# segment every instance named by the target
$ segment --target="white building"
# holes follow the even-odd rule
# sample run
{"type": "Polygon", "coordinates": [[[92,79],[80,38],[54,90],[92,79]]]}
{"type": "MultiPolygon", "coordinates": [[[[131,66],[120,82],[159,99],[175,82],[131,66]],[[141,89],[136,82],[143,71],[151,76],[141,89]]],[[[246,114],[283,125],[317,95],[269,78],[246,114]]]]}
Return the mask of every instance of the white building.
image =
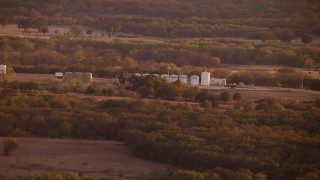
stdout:
{"type": "Polygon", "coordinates": [[[179,79],[183,84],[187,84],[188,82],[188,76],[186,75],[181,75],[180,74],[179,79]]]}
{"type": "Polygon", "coordinates": [[[55,77],[59,79],[63,79],[63,73],[61,72],[55,72],[55,77]]]}
{"type": "Polygon", "coordinates": [[[191,80],[190,84],[193,86],[198,86],[199,84],[199,76],[195,75],[193,75],[191,76],[191,80]]]}
{"type": "Polygon", "coordinates": [[[6,65],[0,65],[0,74],[6,74],[6,65]]]}
{"type": "Polygon", "coordinates": [[[225,86],[226,84],[226,79],[224,78],[211,78],[211,85],[216,86],[225,86]]]}
{"type": "Polygon", "coordinates": [[[202,72],[201,75],[201,85],[205,86],[209,86],[210,84],[210,73],[208,72],[202,72]]]}
{"type": "Polygon", "coordinates": [[[142,74],[142,77],[146,77],[150,75],[149,73],[146,73],[142,74]]]}

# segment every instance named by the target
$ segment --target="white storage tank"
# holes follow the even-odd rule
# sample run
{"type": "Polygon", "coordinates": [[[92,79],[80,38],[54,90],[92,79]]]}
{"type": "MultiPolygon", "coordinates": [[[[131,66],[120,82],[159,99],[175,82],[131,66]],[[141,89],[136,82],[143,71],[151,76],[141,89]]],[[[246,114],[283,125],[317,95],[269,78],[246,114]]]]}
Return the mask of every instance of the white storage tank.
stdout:
{"type": "Polygon", "coordinates": [[[83,72],[75,72],[74,74],[74,78],[79,82],[84,82],[84,79],[83,72]]]}
{"type": "Polygon", "coordinates": [[[201,75],[201,85],[205,86],[209,86],[210,84],[210,73],[208,72],[202,72],[201,75]]]}
{"type": "Polygon", "coordinates": [[[63,81],[66,83],[70,83],[73,78],[73,72],[65,72],[63,77],[63,81]]]}
{"type": "Polygon", "coordinates": [[[137,77],[141,77],[143,75],[139,73],[135,73],[136,78],[137,77]]]}
{"type": "Polygon", "coordinates": [[[6,65],[0,65],[0,74],[6,74],[6,65]]]}
{"type": "Polygon", "coordinates": [[[163,80],[164,78],[168,83],[169,81],[169,75],[167,74],[163,74],[160,76],[163,80]]]}
{"type": "Polygon", "coordinates": [[[150,75],[149,73],[146,73],[142,74],[142,77],[146,77],[150,75]]]}
{"type": "Polygon", "coordinates": [[[92,81],[92,73],[88,72],[84,72],[86,73],[83,73],[84,79],[84,83],[91,83],[92,81]]]}
{"type": "Polygon", "coordinates": [[[177,81],[178,79],[178,75],[173,74],[171,75],[170,76],[170,81],[168,82],[172,82],[172,83],[177,81]]]}
{"type": "Polygon", "coordinates": [[[188,76],[186,75],[181,75],[180,74],[179,79],[183,84],[187,84],[188,82],[188,76]]]}
{"type": "Polygon", "coordinates": [[[199,84],[199,76],[195,75],[193,75],[191,76],[191,80],[190,84],[194,86],[198,86],[199,84]]]}

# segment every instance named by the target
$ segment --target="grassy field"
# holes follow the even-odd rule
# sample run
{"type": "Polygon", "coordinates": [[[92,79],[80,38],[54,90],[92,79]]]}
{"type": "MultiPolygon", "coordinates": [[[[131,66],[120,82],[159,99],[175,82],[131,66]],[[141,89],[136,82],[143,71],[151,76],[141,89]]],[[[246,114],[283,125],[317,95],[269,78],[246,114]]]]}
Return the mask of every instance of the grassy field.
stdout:
{"type": "Polygon", "coordinates": [[[320,92],[316,91],[307,90],[299,89],[279,88],[264,87],[254,88],[249,87],[247,88],[238,88],[232,89],[232,88],[225,90],[212,90],[213,94],[219,95],[221,92],[226,91],[233,93],[238,92],[242,95],[242,99],[250,101],[255,101],[266,98],[274,98],[282,100],[288,100],[309,101],[313,101],[320,98],[320,92]]]}
{"type": "MultiPolygon", "coordinates": [[[[85,175],[96,177],[112,177],[116,179],[133,179],[138,175],[144,173],[149,173],[153,171],[166,169],[166,166],[162,164],[146,161],[132,156],[127,148],[118,142],[108,141],[92,141],[86,140],[56,139],[34,138],[17,138],[19,146],[18,150],[14,151],[10,156],[4,156],[1,151],[0,156],[0,172],[9,178],[19,175],[35,175],[47,172],[80,172],[85,175]]],[[[2,151],[3,142],[8,138],[0,138],[0,148],[2,151]]]]}

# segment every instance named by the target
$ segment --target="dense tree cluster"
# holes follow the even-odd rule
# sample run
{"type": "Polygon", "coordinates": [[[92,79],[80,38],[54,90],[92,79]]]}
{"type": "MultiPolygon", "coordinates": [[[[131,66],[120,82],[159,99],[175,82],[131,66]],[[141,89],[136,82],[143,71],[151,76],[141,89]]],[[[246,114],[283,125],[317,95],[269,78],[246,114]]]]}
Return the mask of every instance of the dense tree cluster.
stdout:
{"type": "Polygon", "coordinates": [[[136,101],[113,100],[99,101],[89,98],[84,98],[61,95],[32,95],[27,96],[10,89],[1,90],[0,107],[0,136],[30,136],[60,138],[110,139],[119,140],[129,146],[134,154],[140,157],[206,173],[195,175],[224,177],[235,176],[240,174],[253,177],[257,174],[274,179],[292,179],[310,174],[319,174],[319,125],[320,112],[316,105],[299,103],[299,102],[292,103],[271,99],[261,100],[255,108],[239,110],[234,109],[226,112],[211,110],[205,110],[194,105],[186,104],[170,104],[165,102],[148,100],[136,101]]]}
{"type": "Polygon", "coordinates": [[[220,66],[220,63],[241,64],[249,65],[253,64],[276,65],[280,65],[296,67],[303,67],[314,68],[319,67],[320,48],[315,45],[284,45],[271,43],[256,45],[235,41],[207,41],[203,40],[195,41],[174,41],[166,43],[147,43],[131,41],[125,41],[117,40],[111,43],[79,40],[51,39],[47,40],[43,39],[13,38],[8,38],[2,37],[0,40],[0,62],[6,64],[36,65],[45,64],[57,67],[69,65],[70,68],[87,68],[91,69],[96,67],[107,66],[115,67],[118,66],[124,66],[128,69],[136,68],[136,63],[151,61],[155,63],[172,63],[179,66],[185,66],[189,65],[203,67],[215,67],[220,66]]]}
{"type": "Polygon", "coordinates": [[[311,0],[303,1],[251,0],[232,0],[228,1],[214,0],[204,0],[200,2],[196,0],[180,1],[165,1],[143,0],[138,1],[126,0],[111,0],[107,1],[101,0],[79,1],[70,0],[64,1],[49,1],[37,0],[33,1],[13,0],[3,0],[0,6],[2,16],[13,12],[18,18],[25,17],[37,18],[42,17],[49,17],[51,23],[66,25],[72,25],[78,23],[95,27],[105,30],[110,34],[118,31],[162,37],[236,37],[257,38],[265,40],[272,40],[276,38],[287,42],[295,36],[301,36],[306,33],[310,34],[319,35],[320,24],[319,17],[319,3],[311,0]]]}

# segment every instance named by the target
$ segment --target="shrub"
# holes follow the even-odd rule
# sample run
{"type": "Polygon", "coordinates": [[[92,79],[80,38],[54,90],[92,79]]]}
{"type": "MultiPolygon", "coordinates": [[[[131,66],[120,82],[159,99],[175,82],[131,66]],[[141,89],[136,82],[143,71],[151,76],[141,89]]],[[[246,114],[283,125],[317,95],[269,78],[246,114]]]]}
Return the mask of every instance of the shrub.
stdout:
{"type": "Polygon", "coordinates": [[[18,144],[16,140],[17,139],[9,139],[9,140],[4,142],[3,151],[6,156],[10,154],[10,153],[18,148],[18,144]]]}

